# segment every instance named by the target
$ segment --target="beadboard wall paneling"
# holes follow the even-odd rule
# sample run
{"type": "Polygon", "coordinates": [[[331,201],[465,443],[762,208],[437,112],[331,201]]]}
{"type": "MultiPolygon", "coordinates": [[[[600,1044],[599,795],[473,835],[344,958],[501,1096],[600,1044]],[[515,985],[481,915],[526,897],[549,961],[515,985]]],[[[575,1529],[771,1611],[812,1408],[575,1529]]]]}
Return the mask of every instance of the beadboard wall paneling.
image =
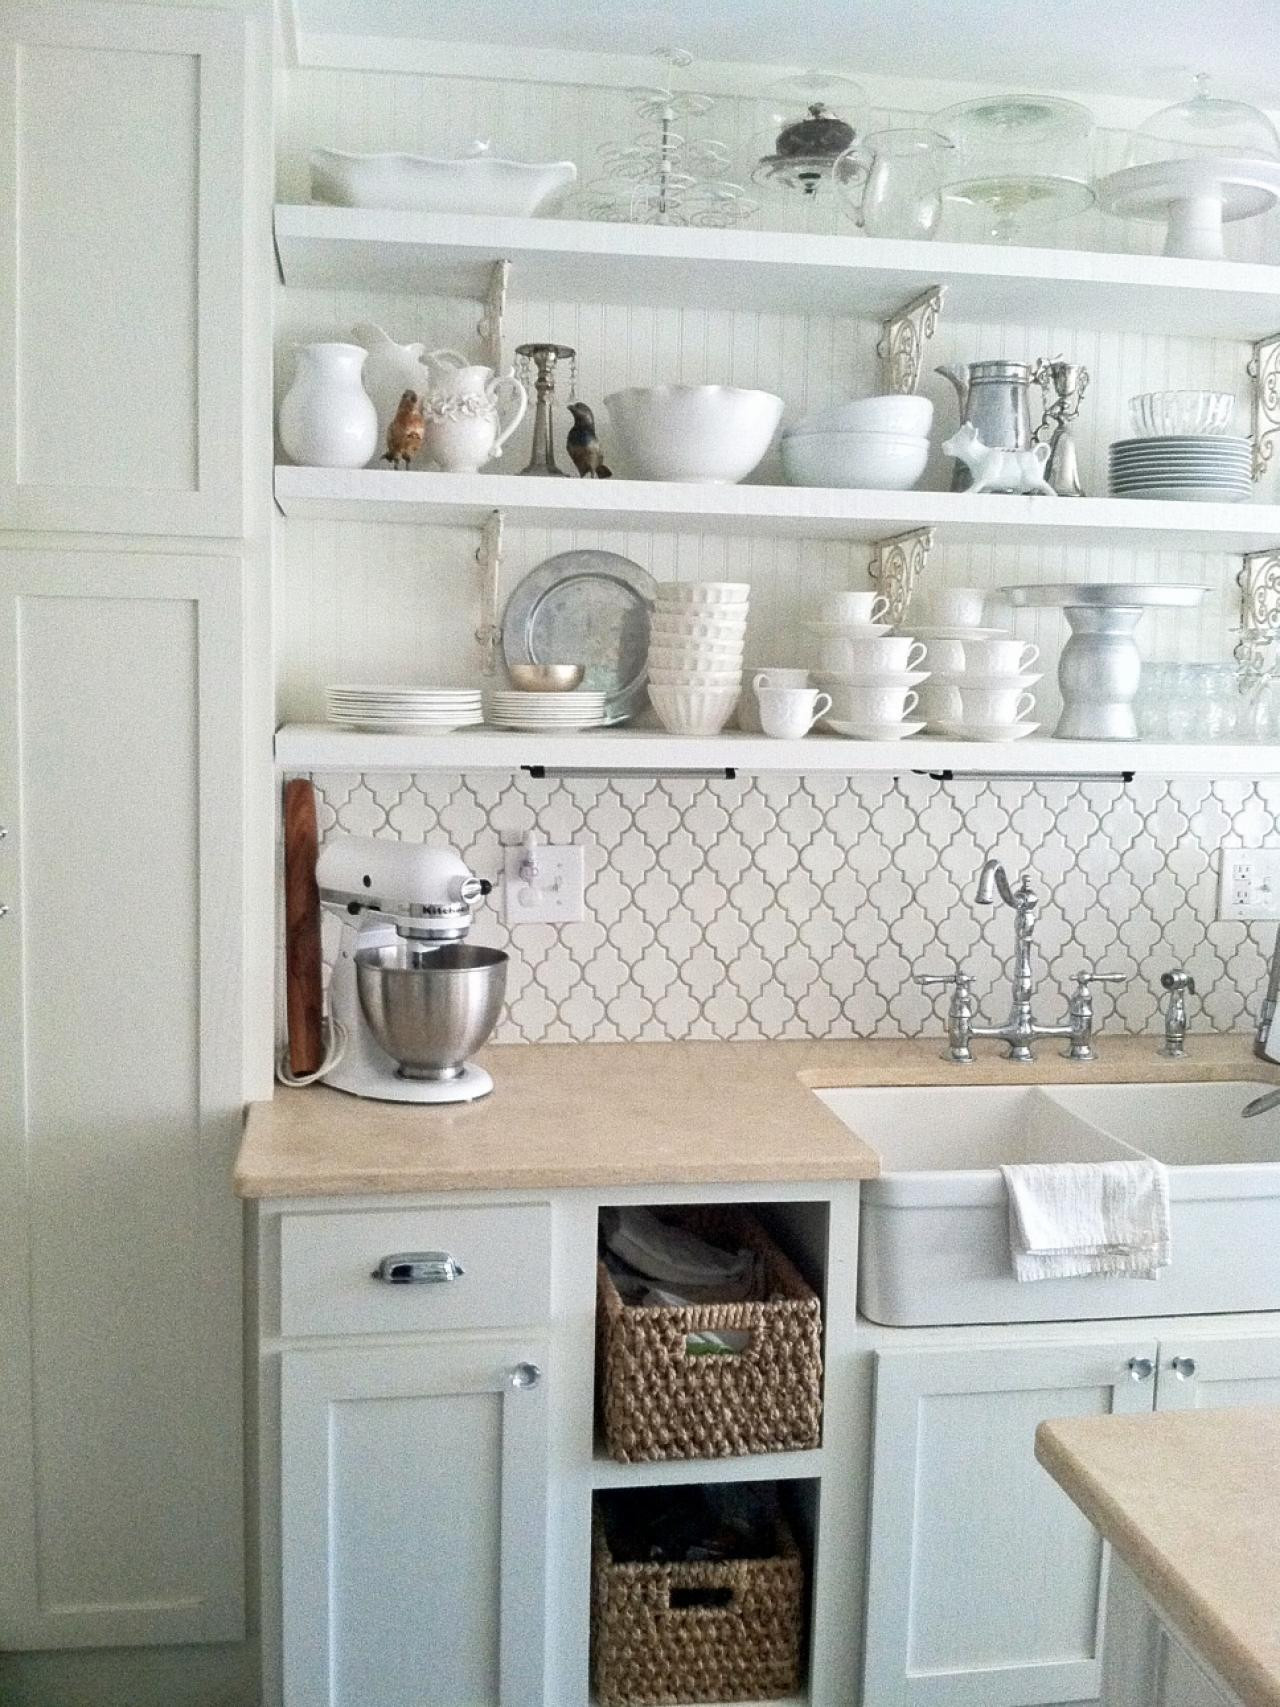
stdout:
{"type": "MultiPolygon", "coordinates": [[[[1016,873],[1027,869],[1045,892],[1038,931],[1038,1014],[1046,1023],[1061,1020],[1072,975],[1084,965],[1127,975],[1125,984],[1097,987],[1101,1029],[1137,1033],[1159,1029],[1159,973],[1179,963],[1195,974],[1194,1028],[1218,1031],[1246,1028],[1257,1011],[1275,927],[1216,921],[1217,850],[1224,845],[1280,846],[1280,781],[1040,782],[810,776],[710,781],[696,778],[570,778],[330,773],[316,776],[322,834],[376,835],[455,847],[478,874],[498,883],[506,847],[534,828],[549,842],[583,845],[587,872],[584,921],[570,926],[503,925],[500,890],[479,909],[471,940],[510,952],[508,1002],[496,1036],[510,1042],[928,1035],[942,1030],[947,998],[916,987],[912,974],[960,963],[973,973],[985,1020],[1005,1018],[1013,921],[1007,907],[975,907],[972,894],[981,860],[994,853],[1016,873]]],[[[337,922],[326,917],[326,954],[336,953],[337,922]]]]}

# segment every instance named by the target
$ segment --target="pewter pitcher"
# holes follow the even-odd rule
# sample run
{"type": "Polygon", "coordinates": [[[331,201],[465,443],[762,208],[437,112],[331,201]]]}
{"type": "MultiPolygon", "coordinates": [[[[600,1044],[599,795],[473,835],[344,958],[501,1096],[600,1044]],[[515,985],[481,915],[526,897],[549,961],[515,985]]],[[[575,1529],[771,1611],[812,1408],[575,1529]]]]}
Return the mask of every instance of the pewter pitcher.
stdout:
{"type": "MultiPolygon", "coordinates": [[[[1001,360],[988,360],[939,366],[934,371],[949,379],[957,391],[961,424],[972,424],[984,446],[1012,451],[1029,449],[1032,441],[1029,405],[1029,392],[1033,371],[1031,364],[1001,360]]],[[[953,474],[951,490],[964,490],[971,484],[972,476],[964,464],[957,460],[953,474]]]]}

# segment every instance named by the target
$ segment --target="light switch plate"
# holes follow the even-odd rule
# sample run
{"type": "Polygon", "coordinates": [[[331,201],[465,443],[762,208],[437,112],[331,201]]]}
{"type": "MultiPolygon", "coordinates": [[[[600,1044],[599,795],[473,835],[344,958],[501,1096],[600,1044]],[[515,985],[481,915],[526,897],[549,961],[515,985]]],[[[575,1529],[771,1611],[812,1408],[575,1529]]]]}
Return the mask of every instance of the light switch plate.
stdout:
{"type": "Polygon", "coordinates": [[[558,924],[578,922],[584,918],[584,849],[580,846],[556,846],[539,845],[532,849],[521,846],[506,849],[504,895],[505,920],[510,925],[540,922],[558,924]]]}
{"type": "Polygon", "coordinates": [[[1218,905],[1218,918],[1222,920],[1257,921],[1280,921],[1280,849],[1223,848],[1221,858],[1218,905]]]}

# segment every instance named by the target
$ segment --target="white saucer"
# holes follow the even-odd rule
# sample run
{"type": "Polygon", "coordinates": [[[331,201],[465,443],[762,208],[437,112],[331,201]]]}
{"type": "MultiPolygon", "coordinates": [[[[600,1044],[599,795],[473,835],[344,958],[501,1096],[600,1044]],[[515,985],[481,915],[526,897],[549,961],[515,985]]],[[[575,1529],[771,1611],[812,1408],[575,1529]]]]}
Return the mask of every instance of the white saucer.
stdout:
{"type": "Polygon", "coordinates": [[[851,623],[829,622],[814,620],[805,624],[809,631],[820,637],[838,636],[856,638],[877,638],[893,633],[893,625],[889,623],[851,623]]]}
{"type": "Polygon", "coordinates": [[[812,670],[809,673],[811,681],[824,690],[834,687],[857,686],[863,687],[870,686],[909,688],[918,686],[929,678],[930,672],[920,670],[901,672],[870,672],[858,674],[812,670]]]}
{"type": "Polygon", "coordinates": [[[968,640],[977,640],[1007,636],[1010,631],[1006,628],[992,627],[928,626],[912,624],[909,621],[900,626],[900,634],[910,633],[911,637],[926,639],[931,638],[968,640]]]}
{"type": "Polygon", "coordinates": [[[924,722],[864,723],[828,719],[823,720],[825,728],[842,737],[872,741],[895,741],[919,734],[925,727],[924,722]]]}
{"type": "Polygon", "coordinates": [[[1044,678],[1042,672],[1007,675],[981,675],[960,671],[949,672],[933,671],[930,678],[935,685],[991,692],[1006,689],[1028,690],[1044,678]]]}
{"type": "Polygon", "coordinates": [[[988,742],[1012,741],[1022,739],[1032,734],[1041,726],[1037,723],[1030,722],[996,725],[965,725],[947,722],[929,724],[929,732],[955,739],[988,742]]]}

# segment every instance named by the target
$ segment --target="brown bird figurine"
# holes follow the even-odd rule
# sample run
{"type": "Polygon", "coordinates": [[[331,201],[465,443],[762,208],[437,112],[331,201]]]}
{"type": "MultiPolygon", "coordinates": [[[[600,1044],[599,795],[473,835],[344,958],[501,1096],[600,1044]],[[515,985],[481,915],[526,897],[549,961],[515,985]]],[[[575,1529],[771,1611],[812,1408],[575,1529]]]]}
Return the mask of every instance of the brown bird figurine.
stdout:
{"type": "Polygon", "coordinates": [[[387,448],[383,458],[396,468],[407,469],[421,448],[425,431],[425,421],[418,395],[414,390],[405,390],[387,430],[387,448]]]}
{"type": "Polygon", "coordinates": [[[602,450],[597,436],[593,411],[587,404],[575,402],[568,405],[575,422],[567,437],[566,446],[569,455],[582,478],[610,478],[613,471],[604,463],[602,450]]]}

